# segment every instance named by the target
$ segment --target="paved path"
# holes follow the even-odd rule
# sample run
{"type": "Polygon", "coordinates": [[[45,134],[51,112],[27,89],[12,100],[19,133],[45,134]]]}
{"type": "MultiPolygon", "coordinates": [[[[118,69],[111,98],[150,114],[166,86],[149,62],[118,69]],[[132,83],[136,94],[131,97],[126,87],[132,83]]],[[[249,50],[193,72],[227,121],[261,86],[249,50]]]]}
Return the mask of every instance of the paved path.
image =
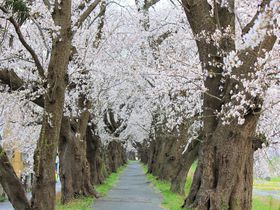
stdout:
{"type": "Polygon", "coordinates": [[[253,189],[253,194],[256,195],[266,197],[271,197],[277,200],[280,200],[280,191],[278,190],[267,190],[253,189]]]}
{"type": "Polygon", "coordinates": [[[160,206],[162,199],[160,194],[155,191],[151,184],[147,179],[141,166],[139,162],[133,162],[128,164],[127,168],[125,170],[120,176],[119,180],[116,186],[111,189],[106,197],[98,199],[94,202],[93,209],[96,210],[164,210],[160,206]]]}

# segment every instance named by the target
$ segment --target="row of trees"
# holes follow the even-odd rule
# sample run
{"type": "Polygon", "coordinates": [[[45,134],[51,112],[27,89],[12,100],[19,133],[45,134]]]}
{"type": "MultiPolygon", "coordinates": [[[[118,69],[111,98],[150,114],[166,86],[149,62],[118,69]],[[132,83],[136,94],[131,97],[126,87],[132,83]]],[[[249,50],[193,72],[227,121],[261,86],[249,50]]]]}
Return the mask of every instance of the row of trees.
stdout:
{"type": "MultiPolygon", "coordinates": [[[[91,196],[98,196],[94,189],[93,185],[103,182],[108,175],[126,162],[126,155],[122,142],[113,141],[105,147],[97,133],[92,119],[93,113],[91,112],[92,102],[91,96],[85,89],[88,84],[86,79],[90,77],[88,67],[80,57],[80,51],[86,46],[93,50],[97,50],[102,34],[106,6],[106,2],[97,0],[92,2],[50,1],[29,2],[25,1],[3,1],[0,8],[3,14],[1,27],[6,25],[1,32],[3,37],[2,50],[3,61],[0,76],[4,89],[19,99],[14,101],[23,105],[25,109],[31,108],[35,110],[40,108],[34,123],[40,125],[39,140],[33,143],[38,145],[34,152],[33,182],[31,203],[27,200],[22,186],[15,174],[6,154],[1,146],[1,183],[15,209],[55,209],[55,161],[58,153],[60,164],[60,176],[62,187],[61,203],[66,203],[78,195],[91,196]],[[96,35],[90,34],[82,40],[82,45],[75,46],[75,42],[80,42],[79,35],[89,30],[96,35]],[[72,99],[71,94],[77,94],[72,99]]],[[[110,128],[114,123],[114,117],[105,125],[113,131],[119,127],[110,128]]],[[[11,101],[7,98],[8,106],[12,106],[11,101]]]]}
{"type": "Polygon", "coordinates": [[[198,158],[198,166],[195,173],[192,186],[184,206],[204,209],[251,209],[253,162],[254,151],[261,147],[264,138],[259,138],[258,131],[264,133],[268,139],[275,139],[279,134],[276,128],[270,133],[271,126],[267,119],[276,110],[278,102],[267,93],[272,91],[279,96],[279,61],[278,24],[279,2],[275,0],[265,1],[258,5],[258,1],[228,1],[184,0],[179,2],[152,0],[144,0],[112,2],[102,0],[74,1],[64,0],[58,1],[44,0],[40,1],[4,0],[0,3],[1,15],[1,63],[0,80],[4,109],[12,110],[12,103],[16,102],[33,114],[26,126],[33,126],[39,134],[34,153],[34,181],[31,204],[27,200],[22,189],[14,186],[21,186],[1,148],[0,177],[3,186],[16,209],[55,209],[55,157],[59,154],[63,204],[78,195],[97,196],[92,184],[101,183],[109,172],[114,170],[126,161],[124,147],[137,149],[142,161],[148,165],[149,171],[160,178],[172,181],[172,191],[183,193],[186,176],[193,162],[198,158]]]}
{"type": "MultiPolygon", "coordinates": [[[[198,163],[190,191],[183,206],[187,208],[210,209],[251,209],[253,174],[253,152],[265,145],[267,140],[256,129],[261,115],[266,93],[277,90],[273,93],[279,95],[279,88],[274,86],[278,84],[279,70],[276,65],[279,61],[275,45],[277,38],[277,15],[274,11],[279,11],[279,2],[273,1],[262,1],[254,15],[249,20],[237,11],[245,8],[241,2],[231,1],[186,1],[181,2],[194,38],[202,70],[205,74],[203,82],[206,89],[202,94],[203,103],[201,112],[196,115],[184,119],[181,124],[172,130],[168,129],[168,124],[165,118],[161,121],[154,117],[153,132],[150,138],[140,144],[135,143],[142,161],[148,165],[148,171],[161,179],[171,180],[171,191],[183,193],[187,173],[194,161],[198,158],[198,163]],[[199,118],[202,123],[196,123],[199,118]],[[194,133],[193,127],[197,127],[194,133]]],[[[279,135],[278,130],[268,137],[279,135]]],[[[175,99],[185,93],[180,92],[175,99]]],[[[148,4],[143,7],[148,8],[148,4]]]]}

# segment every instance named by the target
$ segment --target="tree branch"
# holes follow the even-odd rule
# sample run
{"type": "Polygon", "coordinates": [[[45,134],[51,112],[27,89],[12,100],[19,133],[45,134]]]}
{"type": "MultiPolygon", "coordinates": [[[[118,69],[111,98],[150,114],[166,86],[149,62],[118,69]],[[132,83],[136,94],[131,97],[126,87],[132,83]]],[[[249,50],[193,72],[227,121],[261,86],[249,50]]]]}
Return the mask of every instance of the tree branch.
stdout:
{"type": "Polygon", "coordinates": [[[43,0],[44,3],[47,7],[49,10],[51,8],[51,4],[49,0],[43,0]]]}
{"type": "Polygon", "coordinates": [[[254,16],[248,24],[242,29],[242,33],[243,35],[249,32],[249,31],[253,26],[256,20],[260,14],[261,13],[262,13],[267,5],[270,5],[268,4],[272,1],[270,0],[263,0],[259,6],[259,8],[255,15],[254,16]]]}
{"type": "Polygon", "coordinates": [[[148,9],[160,1],[161,0],[145,0],[144,9],[148,10],[148,9]]]}
{"type": "Polygon", "coordinates": [[[13,70],[3,69],[5,70],[0,70],[0,83],[7,85],[13,90],[17,90],[21,88],[24,84],[24,81],[20,78],[18,76],[13,70]]]}
{"type": "Polygon", "coordinates": [[[93,20],[94,22],[96,18],[100,17],[99,23],[97,28],[97,32],[95,37],[94,44],[93,44],[95,48],[98,48],[99,44],[100,44],[103,33],[105,15],[106,10],[107,6],[106,2],[104,0],[101,4],[100,12],[99,13],[95,19],[93,20]]]}
{"type": "MultiPolygon", "coordinates": [[[[25,88],[25,81],[22,80],[13,70],[3,69],[4,70],[0,70],[0,84],[3,84],[8,86],[12,91],[17,91],[26,89],[25,88]]],[[[44,107],[44,103],[43,96],[40,96],[40,97],[33,100],[34,103],[41,107],[44,107]]],[[[34,91],[39,88],[36,88],[35,86],[34,91]]]]}
{"type": "Polygon", "coordinates": [[[96,1],[92,2],[80,17],[76,23],[75,24],[76,27],[80,28],[83,23],[86,19],[91,13],[98,5],[101,1],[102,0],[94,0],[96,1]]]}
{"type": "MultiPolygon", "coordinates": [[[[13,17],[12,16],[7,19],[12,23],[12,24],[14,27],[20,41],[27,51],[29,52],[33,59],[37,68],[39,74],[42,79],[45,79],[44,70],[42,65],[41,64],[37,55],[30,45],[28,44],[24,38],[24,37],[20,29],[20,27],[13,17]]],[[[4,7],[0,6],[0,9],[6,14],[8,14],[8,12],[4,7]]]]}

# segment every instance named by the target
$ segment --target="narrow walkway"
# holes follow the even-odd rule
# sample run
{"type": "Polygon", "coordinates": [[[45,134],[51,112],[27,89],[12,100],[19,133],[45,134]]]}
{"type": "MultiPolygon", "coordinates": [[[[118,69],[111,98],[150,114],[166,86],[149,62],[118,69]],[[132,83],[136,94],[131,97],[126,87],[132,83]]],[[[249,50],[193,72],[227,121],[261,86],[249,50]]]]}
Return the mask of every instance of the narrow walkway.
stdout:
{"type": "Polygon", "coordinates": [[[101,198],[96,200],[93,206],[93,210],[164,210],[160,206],[162,199],[159,193],[156,193],[153,188],[149,181],[146,179],[145,174],[139,162],[133,162],[128,164],[127,168],[125,170],[120,176],[120,178],[116,186],[111,189],[106,197],[101,198]]]}

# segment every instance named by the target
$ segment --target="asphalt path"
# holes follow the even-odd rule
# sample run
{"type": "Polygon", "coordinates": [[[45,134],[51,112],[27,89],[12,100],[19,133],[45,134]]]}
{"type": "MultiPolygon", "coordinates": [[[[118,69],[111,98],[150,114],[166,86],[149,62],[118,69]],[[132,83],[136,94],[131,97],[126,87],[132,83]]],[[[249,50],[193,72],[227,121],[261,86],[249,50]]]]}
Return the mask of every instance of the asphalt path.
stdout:
{"type": "Polygon", "coordinates": [[[150,182],[146,178],[144,171],[139,162],[131,162],[120,176],[118,181],[116,185],[110,190],[107,196],[96,200],[93,205],[93,210],[164,210],[160,207],[162,200],[162,198],[159,192],[157,192],[150,182]]]}

